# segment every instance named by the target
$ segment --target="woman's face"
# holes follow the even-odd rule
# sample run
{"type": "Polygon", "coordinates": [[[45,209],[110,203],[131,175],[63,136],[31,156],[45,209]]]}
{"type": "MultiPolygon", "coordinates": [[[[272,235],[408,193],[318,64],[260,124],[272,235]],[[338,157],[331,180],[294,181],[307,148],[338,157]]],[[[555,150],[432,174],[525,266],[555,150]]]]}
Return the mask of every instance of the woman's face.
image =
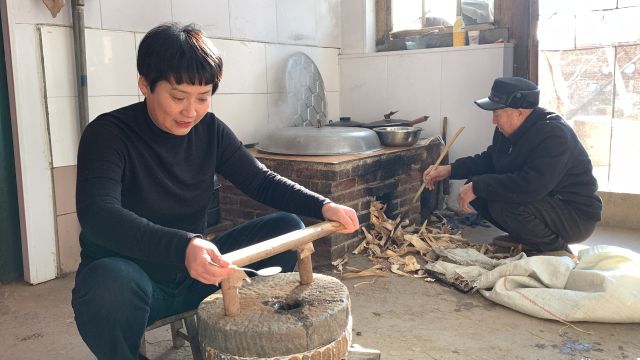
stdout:
{"type": "Polygon", "coordinates": [[[208,111],[210,106],[212,94],[212,85],[203,85],[177,84],[164,80],[157,83],[152,93],[145,79],[141,76],[139,79],[139,88],[146,98],[147,108],[151,118],[157,127],[168,133],[180,136],[186,135],[204,116],[208,111]]]}

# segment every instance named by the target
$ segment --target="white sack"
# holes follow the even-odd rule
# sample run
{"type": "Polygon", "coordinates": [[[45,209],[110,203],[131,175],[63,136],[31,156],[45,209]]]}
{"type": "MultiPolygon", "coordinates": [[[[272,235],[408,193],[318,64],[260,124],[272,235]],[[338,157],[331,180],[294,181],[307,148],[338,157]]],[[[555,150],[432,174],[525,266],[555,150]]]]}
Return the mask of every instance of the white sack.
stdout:
{"type": "Polygon", "coordinates": [[[431,269],[437,269],[448,277],[463,278],[479,289],[481,294],[491,300],[513,309],[536,317],[566,321],[585,321],[621,323],[640,322],[640,255],[630,250],[611,246],[601,245],[579,251],[577,265],[568,257],[535,256],[530,258],[524,257],[514,261],[507,261],[493,269],[486,270],[487,265],[496,260],[479,260],[478,264],[471,265],[468,259],[477,259],[480,254],[471,249],[468,257],[458,249],[451,254],[446,250],[439,250],[438,254],[450,261],[462,262],[466,266],[447,264],[441,260],[426,266],[431,269]]]}

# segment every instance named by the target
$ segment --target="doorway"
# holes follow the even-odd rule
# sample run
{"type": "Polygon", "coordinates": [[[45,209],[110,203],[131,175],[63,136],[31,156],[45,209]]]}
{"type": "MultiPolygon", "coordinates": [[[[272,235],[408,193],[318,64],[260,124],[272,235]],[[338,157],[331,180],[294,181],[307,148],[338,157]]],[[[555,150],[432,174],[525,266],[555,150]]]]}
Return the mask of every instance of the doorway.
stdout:
{"type": "Polygon", "coordinates": [[[541,94],[541,105],[562,114],[572,126],[589,154],[594,167],[593,172],[598,181],[600,191],[617,193],[640,194],[640,182],[636,181],[640,173],[640,168],[633,166],[640,151],[640,85],[640,32],[636,25],[640,7],[626,4],[622,1],[559,2],[554,0],[540,0],[540,16],[538,28],[539,46],[539,85],[546,91],[541,94]]]}
{"type": "Polygon", "coordinates": [[[5,61],[3,37],[0,31],[0,282],[15,280],[22,277],[22,257],[19,222],[16,178],[9,101],[7,82],[7,71],[5,61]]]}

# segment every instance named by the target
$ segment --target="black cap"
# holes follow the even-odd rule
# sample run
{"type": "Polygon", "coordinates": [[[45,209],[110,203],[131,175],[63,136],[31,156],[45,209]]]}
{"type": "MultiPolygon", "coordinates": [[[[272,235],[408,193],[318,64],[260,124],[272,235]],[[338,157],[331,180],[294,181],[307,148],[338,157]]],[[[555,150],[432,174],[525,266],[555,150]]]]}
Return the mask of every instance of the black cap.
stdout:
{"type": "Polygon", "coordinates": [[[475,101],[476,105],[485,110],[491,111],[504,108],[519,108],[532,109],[538,106],[539,102],[539,89],[535,83],[520,77],[502,77],[496,79],[493,84],[489,97],[475,101]]]}

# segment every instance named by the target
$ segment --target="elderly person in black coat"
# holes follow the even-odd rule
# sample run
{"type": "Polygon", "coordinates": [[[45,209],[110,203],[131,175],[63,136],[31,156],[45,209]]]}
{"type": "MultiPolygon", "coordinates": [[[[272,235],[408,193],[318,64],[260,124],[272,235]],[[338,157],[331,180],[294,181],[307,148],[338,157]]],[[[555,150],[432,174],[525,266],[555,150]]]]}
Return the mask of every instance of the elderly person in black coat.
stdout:
{"type": "Polygon", "coordinates": [[[428,169],[423,175],[423,180],[427,188],[433,189],[437,181],[447,178],[469,180],[459,191],[458,203],[465,212],[475,210],[493,224],[507,234],[494,239],[494,245],[509,246],[522,244],[524,249],[534,252],[569,251],[568,244],[582,242],[590,236],[601,218],[602,202],[596,193],[598,186],[592,172],[592,165],[587,153],[572,129],[559,114],[537,106],[539,102],[539,89],[535,84],[525,79],[516,77],[503,77],[495,80],[489,97],[475,101],[480,108],[493,112],[493,122],[496,126],[492,143],[486,150],[479,154],[458,159],[451,164],[428,169]]]}

